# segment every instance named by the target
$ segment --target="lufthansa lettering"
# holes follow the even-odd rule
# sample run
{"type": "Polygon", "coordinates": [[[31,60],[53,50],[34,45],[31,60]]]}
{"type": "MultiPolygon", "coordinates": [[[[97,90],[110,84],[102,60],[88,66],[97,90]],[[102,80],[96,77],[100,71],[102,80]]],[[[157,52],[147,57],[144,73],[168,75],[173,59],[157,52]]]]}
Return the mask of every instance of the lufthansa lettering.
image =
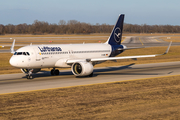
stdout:
{"type": "Polygon", "coordinates": [[[38,47],[41,52],[52,52],[61,51],[63,50],[59,47],[50,47],[45,46],[41,47],[38,47]]]}

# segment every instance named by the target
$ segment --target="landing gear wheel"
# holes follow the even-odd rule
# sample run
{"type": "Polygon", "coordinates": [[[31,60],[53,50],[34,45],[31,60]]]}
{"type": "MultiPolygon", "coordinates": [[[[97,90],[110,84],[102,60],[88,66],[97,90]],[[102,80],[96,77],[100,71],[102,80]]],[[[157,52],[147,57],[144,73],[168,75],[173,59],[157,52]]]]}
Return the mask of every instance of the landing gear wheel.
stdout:
{"type": "Polygon", "coordinates": [[[54,75],[54,70],[52,68],[51,72],[51,75],[54,75]]]}
{"type": "Polygon", "coordinates": [[[27,75],[27,79],[33,79],[32,75],[27,75]]]}
{"type": "Polygon", "coordinates": [[[29,79],[33,79],[33,76],[31,75],[30,74],[29,79]]]}
{"type": "Polygon", "coordinates": [[[28,72],[27,79],[33,79],[32,75],[33,69],[29,69],[28,72]]]}
{"type": "Polygon", "coordinates": [[[59,75],[59,70],[57,69],[52,69],[51,71],[51,75],[59,75]]]}
{"type": "Polygon", "coordinates": [[[56,69],[54,72],[55,75],[59,75],[59,70],[56,69]]]}

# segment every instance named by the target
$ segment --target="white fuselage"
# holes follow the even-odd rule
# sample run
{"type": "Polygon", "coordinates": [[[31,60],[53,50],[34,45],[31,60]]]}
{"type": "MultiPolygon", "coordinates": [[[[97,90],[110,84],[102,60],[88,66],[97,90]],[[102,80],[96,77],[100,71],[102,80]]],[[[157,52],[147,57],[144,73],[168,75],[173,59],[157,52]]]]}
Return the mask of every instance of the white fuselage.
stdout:
{"type": "Polygon", "coordinates": [[[51,44],[45,45],[32,45],[23,47],[17,50],[15,54],[11,57],[10,62],[11,65],[18,68],[25,68],[29,69],[34,68],[50,68],[67,67],[71,67],[71,65],[69,65],[65,62],[68,60],[78,60],[82,59],[82,60],[86,59],[99,58],[109,57],[110,55],[112,50],[111,45],[102,43],[98,43],[100,44],[55,44],[49,45],[51,44]]]}

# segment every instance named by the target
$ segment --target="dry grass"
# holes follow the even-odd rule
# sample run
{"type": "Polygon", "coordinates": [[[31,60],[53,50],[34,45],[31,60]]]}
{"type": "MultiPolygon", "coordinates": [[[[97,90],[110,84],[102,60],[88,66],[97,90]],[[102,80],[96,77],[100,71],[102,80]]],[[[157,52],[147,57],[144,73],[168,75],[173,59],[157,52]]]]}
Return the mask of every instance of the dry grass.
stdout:
{"type": "Polygon", "coordinates": [[[147,79],[135,81],[123,82],[117,82],[111,83],[85,86],[55,89],[32,92],[17,93],[13,94],[0,95],[0,119],[3,120],[22,119],[26,120],[43,119],[76,119],[80,120],[89,119],[119,119],[123,120],[142,119],[148,120],[155,119],[161,119],[165,120],[174,119],[180,119],[180,80],[180,76],[172,76],[170,77],[164,77],[151,79],[147,79]]]}
{"type": "Polygon", "coordinates": [[[1,38],[6,37],[12,38],[15,37],[71,37],[86,36],[104,36],[108,35],[109,37],[110,33],[93,33],[91,34],[49,34],[39,35],[25,34],[12,34],[0,35],[1,38]]]}
{"type": "MultiPolygon", "coordinates": [[[[60,35],[54,34],[48,34],[40,35],[24,34],[12,34],[0,35],[1,38],[6,37],[12,38],[15,37],[69,37],[84,36],[108,36],[111,34],[109,33],[94,33],[90,34],[58,34],[60,35]]],[[[180,35],[180,33],[173,33],[175,34],[169,33],[123,33],[123,36],[157,36],[172,35],[180,35]]]]}

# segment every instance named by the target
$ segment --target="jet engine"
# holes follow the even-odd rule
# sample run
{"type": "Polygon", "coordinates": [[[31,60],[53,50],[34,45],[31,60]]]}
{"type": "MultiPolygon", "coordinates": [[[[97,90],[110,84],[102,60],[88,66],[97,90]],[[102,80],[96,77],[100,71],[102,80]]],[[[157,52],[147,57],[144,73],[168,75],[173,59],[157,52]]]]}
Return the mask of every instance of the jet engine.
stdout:
{"type": "MultiPolygon", "coordinates": [[[[21,69],[22,72],[28,74],[30,72],[28,71],[32,69],[30,69],[21,69]]],[[[41,68],[37,69],[33,69],[32,73],[36,73],[42,70],[41,69],[41,68]]]]}
{"type": "Polygon", "coordinates": [[[93,65],[89,62],[77,62],[73,64],[71,68],[72,71],[75,76],[87,76],[93,73],[93,65]]]}

